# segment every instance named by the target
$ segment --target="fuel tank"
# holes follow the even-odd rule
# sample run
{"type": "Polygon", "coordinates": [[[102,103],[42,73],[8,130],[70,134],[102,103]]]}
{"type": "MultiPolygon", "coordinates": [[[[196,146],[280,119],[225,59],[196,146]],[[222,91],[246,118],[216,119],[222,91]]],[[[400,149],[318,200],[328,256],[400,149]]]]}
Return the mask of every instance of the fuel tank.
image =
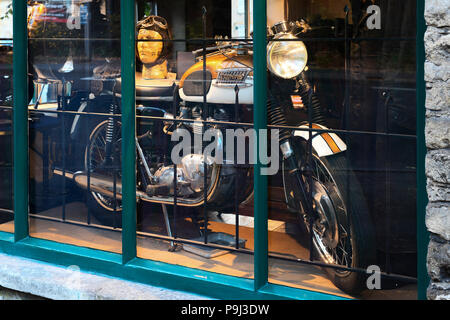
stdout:
{"type": "Polygon", "coordinates": [[[253,104],[253,56],[250,54],[239,54],[235,49],[224,53],[220,52],[215,52],[206,56],[206,69],[204,73],[204,61],[201,59],[185,72],[180,81],[180,96],[184,101],[193,102],[203,102],[203,94],[206,94],[207,103],[222,104],[235,104],[236,100],[236,94],[238,94],[239,104],[253,104]],[[235,92],[236,84],[239,88],[238,93],[235,92]],[[205,81],[205,86],[202,85],[205,81]]]}

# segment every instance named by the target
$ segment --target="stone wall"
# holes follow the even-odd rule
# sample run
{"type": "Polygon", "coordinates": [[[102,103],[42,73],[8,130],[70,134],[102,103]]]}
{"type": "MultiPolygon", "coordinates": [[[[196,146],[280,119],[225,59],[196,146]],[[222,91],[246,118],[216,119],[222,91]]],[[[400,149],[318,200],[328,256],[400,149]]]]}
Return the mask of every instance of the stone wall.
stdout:
{"type": "Polygon", "coordinates": [[[445,299],[450,300],[450,172],[450,34],[450,0],[425,0],[425,16],[427,27],[425,38],[426,61],[425,66],[426,96],[426,124],[425,135],[428,152],[426,158],[427,189],[429,200],[426,216],[426,225],[431,234],[427,260],[428,270],[431,280],[428,292],[428,299],[445,299]]]}

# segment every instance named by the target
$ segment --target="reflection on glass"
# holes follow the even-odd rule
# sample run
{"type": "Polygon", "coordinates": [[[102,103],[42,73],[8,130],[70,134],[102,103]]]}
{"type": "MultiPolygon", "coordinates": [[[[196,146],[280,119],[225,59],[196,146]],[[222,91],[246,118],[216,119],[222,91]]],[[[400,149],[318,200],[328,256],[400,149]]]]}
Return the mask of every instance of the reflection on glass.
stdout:
{"type": "Polygon", "coordinates": [[[287,1],[268,0],[268,91],[269,95],[268,120],[270,124],[293,126],[300,129],[286,132],[284,138],[290,142],[296,162],[291,161],[285,156],[283,171],[269,179],[269,245],[270,259],[269,282],[342,295],[361,295],[365,298],[377,298],[366,286],[365,270],[370,265],[378,265],[382,272],[395,273],[402,276],[390,282],[382,280],[383,297],[416,299],[416,286],[406,286],[416,275],[415,261],[416,226],[415,205],[416,190],[415,177],[415,27],[415,1],[402,2],[402,15],[398,15],[398,7],[390,1],[287,1]],[[377,5],[380,9],[382,29],[368,28],[366,11],[369,5],[377,5]],[[338,265],[362,270],[323,268],[299,262],[299,260],[338,265]],[[296,194],[302,185],[306,188],[306,199],[296,194]],[[296,169],[300,169],[302,179],[295,179],[296,169]],[[297,57],[288,52],[308,52],[297,57]]]}
{"type": "MultiPolygon", "coordinates": [[[[235,128],[228,123],[247,123],[251,128],[253,101],[253,60],[250,43],[243,41],[230,41],[231,21],[222,19],[231,16],[232,9],[230,1],[203,2],[206,10],[202,10],[201,1],[189,3],[189,12],[175,12],[162,1],[154,1],[147,7],[138,2],[145,10],[139,10],[139,21],[137,25],[137,61],[136,84],[138,167],[137,173],[139,205],[138,216],[138,245],[137,252],[139,257],[247,278],[253,277],[252,255],[253,245],[253,209],[244,203],[251,203],[252,179],[252,164],[236,166],[234,162],[234,153],[226,150],[227,143],[234,143],[234,137],[227,138],[225,130],[235,128]],[[217,36],[217,40],[197,41],[203,38],[212,38],[217,36]],[[196,41],[183,40],[197,37],[196,41]],[[210,152],[205,151],[209,145],[210,152]]],[[[174,1],[183,6],[188,2],[174,1]]]]}
{"type": "MultiPolygon", "coordinates": [[[[232,33],[232,5],[235,9],[238,2],[230,0],[182,0],[158,1],[136,0],[139,14],[138,20],[145,16],[156,16],[163,17],[169,25],[174,39],[181,40],[200,39],[204,36],[207,38],[213,38],[218,35],[231,37],[232,33]],[[207,8],[206,25],[206,35],[203,34],[202,17],[203,8],[207,8]]],[[[180,46],[187,45],[180,42],[180,46]]]]}
{"type": "Polygon", "coordinates": [[[12,157],[12,109],[13,104],[12,89],[12,13],[11,11],[12,1],[8,0],[0,0],[0,150],[2,150],[0,157],[0,231],[14,232],[13,218],[12,175],[13,168],[12,157]]]}
{"type": "Polygon", "coordinates": [[[28,26],[30,71],[33,75],[34,95],[29,107],[30,161],[30,236],[55,241],[121,253],[121,183],[120,96],[117,89],[120,83],[120,2],[109,0],[76,1],[48,0],[32,2],[29,6],[28,26]]]}
{"type": "Polygon", "coordinates": [[[232,0],[232,10],[231,14],[232,18],[232,38],[249,38],[251,33],[253,29],[253,0],[232,0]]]}

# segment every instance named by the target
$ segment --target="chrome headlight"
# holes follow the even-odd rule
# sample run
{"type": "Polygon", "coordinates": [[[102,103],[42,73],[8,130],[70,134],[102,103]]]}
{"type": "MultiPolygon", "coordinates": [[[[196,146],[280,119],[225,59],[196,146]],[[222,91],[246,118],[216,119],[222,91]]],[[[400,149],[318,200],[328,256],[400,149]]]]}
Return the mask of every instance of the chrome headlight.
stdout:
{"type": "Polygon", "coordinates": [[[286,79],[290,79],[296,77],[303,71],[306,66],[308,57],[306,47],[302,41],[296,41],[297,37],[289,33],[283,33],[273,37],[277,41],[272,41],[268,44],[267,53],[267,63],[270,71],[279,77],[286,79]]]}

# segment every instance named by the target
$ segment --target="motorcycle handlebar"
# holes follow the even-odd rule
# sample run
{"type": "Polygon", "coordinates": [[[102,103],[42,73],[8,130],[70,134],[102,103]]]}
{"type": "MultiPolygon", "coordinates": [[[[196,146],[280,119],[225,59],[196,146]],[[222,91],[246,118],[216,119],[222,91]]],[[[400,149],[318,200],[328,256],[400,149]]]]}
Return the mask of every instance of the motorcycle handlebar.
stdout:
{"type": "MultiPolygon", "coordinates": [[[[204,50],[203,48],[196,50],[192,51],[193,54],[196,55],[202,52],[204,51],[202,50],[209,51],[213,51],[223,49],[232,48],[237,45],[235,44],[237,43],[232,43],[230,44],[219,46],[206,47],[204,50]]],[[[248,43],[247,43],[243,43],[241,44],[248,45],[248,43]]]]}

